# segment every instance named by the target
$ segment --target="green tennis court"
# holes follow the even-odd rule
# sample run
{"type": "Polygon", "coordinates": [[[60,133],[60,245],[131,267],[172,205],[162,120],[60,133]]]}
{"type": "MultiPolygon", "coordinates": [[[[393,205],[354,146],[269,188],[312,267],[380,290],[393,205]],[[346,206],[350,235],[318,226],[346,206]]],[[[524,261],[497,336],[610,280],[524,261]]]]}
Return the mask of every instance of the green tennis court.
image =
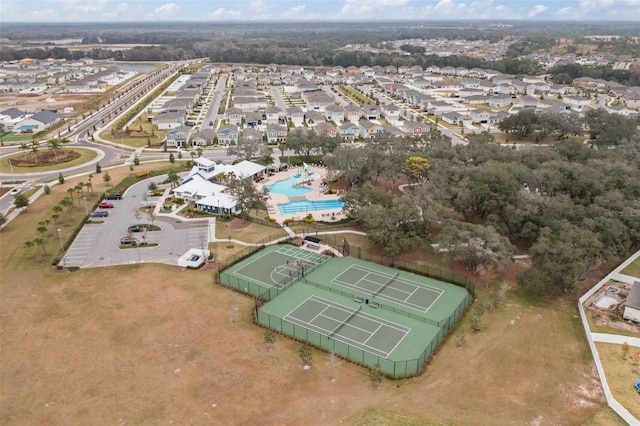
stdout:
{"type": "Polygon", "coordinates": [[[371,298],[377,298],[384,299],[404,305],[426,313],[444,292],[443,290],[402,277],[400,272],[392,274],[355,264],[350,266],[343,272],[331,280],[332,283],[342,286],[359,290],[367,293],[371,293],[371,298]]]}
{"type": "Polygon", "coordinates": [[[330,257],[289,245],[279,245],[269,247],[229,268],[220,274],[220,282],[256,296],[262,297],[266,294],[270,294],[269,290],[274,288],[278,292],[324,263],[328,261],[330,257]]]}
{"type": "Polygon", "coordinates": [[[278,245],[263,249],[220,273],[220,283],[239,290],[256,297],[256,316],[260,324],[362,364],[372,366],[379,364],[384,372],[395,377],[402,377],[417,374],[472,300],[472,296],[465,288],[413,273],[350,257],[331,257],[291,245],[278,245]],[[264,305],[258,307],[258,300],[267,301],[264,305]]]}
{"type": "Polygon", "coordinates": [[[361,303],[354,307],[347,306],[316,296],[312,295],[283,317],[283,319],[312,330],[330,338],[349,344],[386,359],[412,329],[371,315],[361,311],[361,303]]]}

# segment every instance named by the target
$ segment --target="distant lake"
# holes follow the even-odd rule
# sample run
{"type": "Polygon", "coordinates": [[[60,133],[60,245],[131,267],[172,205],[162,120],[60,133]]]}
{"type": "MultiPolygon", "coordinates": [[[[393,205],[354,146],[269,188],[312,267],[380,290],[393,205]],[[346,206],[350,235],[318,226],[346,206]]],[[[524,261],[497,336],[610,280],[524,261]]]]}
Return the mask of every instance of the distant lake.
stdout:
{"type": "Polygon", "coordinates": [[[139,73],[147,73],[155,70],[156,69],[155,65],[149,64],[124,63],[118,63],[114,65],[116,65],[123,71],[127,72],[131,71],[139,73]]]}

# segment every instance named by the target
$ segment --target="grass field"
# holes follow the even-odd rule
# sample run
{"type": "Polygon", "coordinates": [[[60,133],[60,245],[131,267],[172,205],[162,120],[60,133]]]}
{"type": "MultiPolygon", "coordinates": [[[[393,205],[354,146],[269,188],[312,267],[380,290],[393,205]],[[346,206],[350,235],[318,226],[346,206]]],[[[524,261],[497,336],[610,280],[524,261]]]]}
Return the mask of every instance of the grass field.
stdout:
{"type": "Polygon", "coordinates": [[[640,378],[640,347],[636,347],[630,346],[626,360],[622,358],[622,345],[609,344],[603,343],[596,343],[597,349],[601,359],[613,397],[630,411],[636,418],[640,418],[640,396],[634,388],[634,382],[640,378]],[[638,354],[637,359],[635,354],[638,354]]]}
{"type": "Polygon", "coordinates": [[[621,272],[624,274],[636,277],[640,279],[640,258],[638,258],[624,269],[621,272]]]}
{"type": "Polygon", "coordinates": [[[5,173],[10,173],[13,171],[17,176],[21,173],[33,173],[51,171],[60,170],[75,166],[80,165],[92,160],[97,157],[97,153],[93,150],[73,147],[72,151],[79,153],[79,157],[73,160],[66,162],[57,164],[29,167],[9,166],[9,160],[22,156],[22,153],[4,157],[0,161],[0,172],[5,173]]]}
{"type": "Polygon", "coordinates": [[[157,147],[161,145],[168,130],[160,130],[147,120],[147,113],[143,114],[129,126],[129,130],[138,132],[141,130],[145,135],[138,137],[120,137],[112,135],[110,131],[110,128],[100,133],[100,137],[106,140],[116,143],[123,143],[128,146],[138,148],[147,146],[149,140],[152,146],[157,147]]]}
{"type": "MultiPolygon", "coordinates": [[[[265,424],[496,425],[530,424],[535,425],[618,425],[620,420],[605,407],[574,301],[533,303],[511,291],[496,313],[483,315],[480,334],[469,333],[467,320],[460,325],[467,330],[465,348],[457,349],[453,338],[439,350],[423,375],[409,380],[383,381],[379,391],[369,387],[367,370],[340,360],[334,366],[330,382],[329,355],[314,350],[311,370],[301,369],[297,343],[278,336],[271,352],[263,345],[264,331],[251,323],[253,300],[214,284],[212,270],[185,271],[167,266],[150,264],[91,269],[70,273],[58,272],[48,264],[29,259],[21,242],[36,236],[35,223],[46,218],[67,185],[38,200],[0,232],[0,413],[1,424],[232,424],[261,425],[265,424]]],[[[116,181],[132,173],[126,168],[108,171],[116,181]]],[[[105,184],[96,175],[93,189],[99,191],[105,184]]],[[[55,250],[55,238],[47,237],[49,251],[55,250]]],[[[483,301],[489,294],[479,289],[478,295],[483,301]]]]}

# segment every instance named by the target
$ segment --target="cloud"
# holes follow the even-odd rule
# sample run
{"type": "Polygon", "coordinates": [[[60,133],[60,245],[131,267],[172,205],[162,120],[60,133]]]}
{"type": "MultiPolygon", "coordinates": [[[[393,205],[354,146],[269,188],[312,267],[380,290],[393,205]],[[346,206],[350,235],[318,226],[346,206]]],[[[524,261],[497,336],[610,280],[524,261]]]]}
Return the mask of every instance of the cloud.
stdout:
{"type": "Polygon", "coordinates": [[[556,15],[559,16],[565,17],[566,16],[571,16],[573,13],[573,8],[571,7],[565,7],[558,10],[557,9],[556,15]]]}
{"type": "Polygon", "coordinates": [[[147,19],[162,20],[168,19],[170,18],[174,18],[180,9],[179,5],[175,3],[168,3],[156,8],[153,12],[152,12],[147,15],[147,19]]]}
{"type": "Polygon", "coordinates": [[[213,12],[206,15],[205,19],[214,20],[228,19],[237,20],[242,17],[242,10],[228,10],[223,8],[219,8],[213,12]]]}
{"type": "Polygon", "coordinates": [[[548,9],[546,6],[538,4],[531,9],[528,14],[529,17],[534,17],[539,14],[544,12],[548,9]]]}
{"type": "Polygon", "coordinates": [[[93,13],[100,12],[104,10],[107,4],[107,0],[51,0],[48,2],[52,5],[59,5],[66,10],[82,14],[93,13]]]}
{"type": "Polygon", "coordinates": [[[364,19],[369,18],[378,19],[386,17],[389,17],[388,13],[395,14],[399,8],[408,4],[411,0],[378,0],[374,1],[358,0],[345,0],[345,3],[336,17],[339,19],[364,19]]]}
{"type": "Polygon", "coordinates": [[[256,1],[251,1],[249,4],[249,10],[253,12],[260,13],[264,12],[268,7],[265,1],[263,0],[254,0],[256,1]]]}

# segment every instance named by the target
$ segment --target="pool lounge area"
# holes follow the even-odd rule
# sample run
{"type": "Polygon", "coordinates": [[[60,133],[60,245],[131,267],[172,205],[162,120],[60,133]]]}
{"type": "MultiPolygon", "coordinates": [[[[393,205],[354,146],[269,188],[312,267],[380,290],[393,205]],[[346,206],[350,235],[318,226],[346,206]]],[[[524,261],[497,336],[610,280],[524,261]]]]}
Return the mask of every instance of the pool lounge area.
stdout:
{"type": "Polygon", "coordinates": [[[331,221],[339,220],[345,217],[343,210],[345,203],[339,199],[339,194],[329,194],[323,183],[327,173],[326,167],[310,165],[307,173],[300,173],[294,169],[277,173],[261,182],[259,189],[264,189],[268,192],[267,208],[269,216],[275,218],[277,222],[282,223],[288,219],[301,220],[310,213],[316,220],[331,221]]]}

